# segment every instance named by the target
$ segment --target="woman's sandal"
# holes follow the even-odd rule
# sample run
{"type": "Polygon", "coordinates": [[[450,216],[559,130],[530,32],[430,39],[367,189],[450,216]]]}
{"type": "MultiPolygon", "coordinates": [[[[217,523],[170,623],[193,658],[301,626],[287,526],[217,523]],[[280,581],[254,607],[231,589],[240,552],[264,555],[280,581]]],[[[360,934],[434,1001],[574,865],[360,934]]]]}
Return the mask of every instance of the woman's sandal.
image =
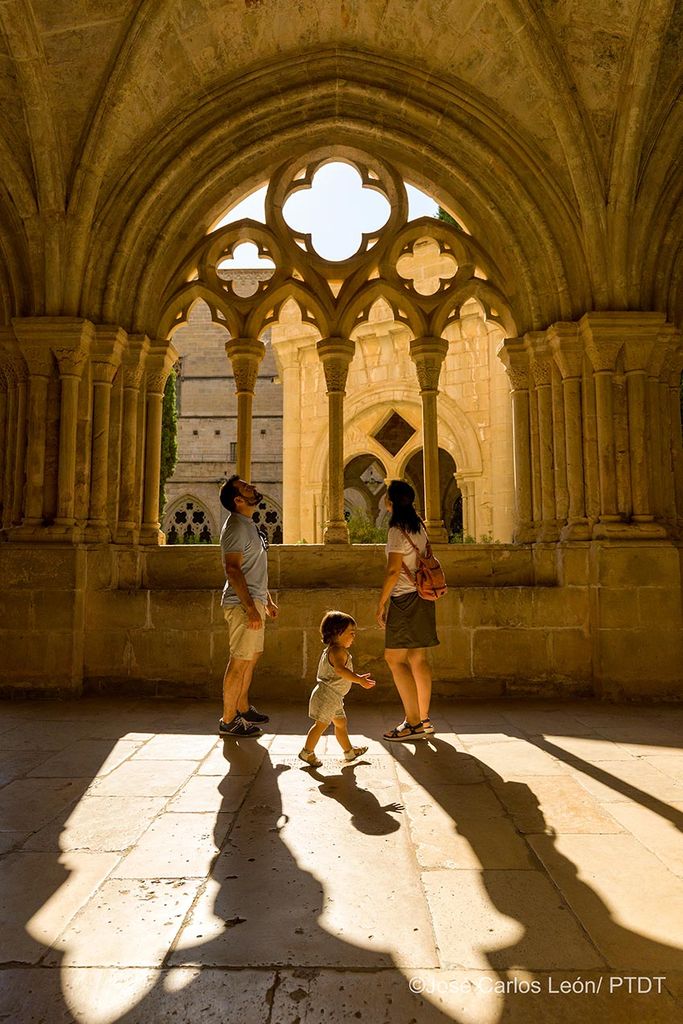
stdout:
{"type": "Polygon", "coordinates": [[[425,735],[431,735],[435,733],[435,729],[429,717],[423,719],[421,723],[425,735]]]}
{"type": "Polygon", "coordinates": [[[427,734],[424,729],[422,722],[415,725],[410,725],[406,720],[402,724],[396,727],[389,732],[384,734],[384,740],[400,742],[408,740],[424,738],[427,734]]]}

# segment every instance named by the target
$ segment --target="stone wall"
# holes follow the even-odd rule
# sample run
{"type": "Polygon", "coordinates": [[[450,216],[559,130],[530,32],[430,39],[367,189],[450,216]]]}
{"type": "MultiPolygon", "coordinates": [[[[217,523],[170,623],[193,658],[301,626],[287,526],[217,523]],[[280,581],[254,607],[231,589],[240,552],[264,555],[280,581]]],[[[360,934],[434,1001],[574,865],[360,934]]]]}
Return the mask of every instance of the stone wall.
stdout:
{"type": "MultiPolygon", "coordinates": [[[[451,587],[436,609],[441,645],[432,652],[436,692],[449,698],[514,695],[595,695],[607,698],[681,698],[683,678],[680,551],[664,541],[647,543],[606,543],[515,546],[454,545],[439,549],[451,587]]],[[[220,603],[222,576],[218,549],[212,546],[151,548],[34,546],[4,545],[0,549],[3,589],[0,643],[3,652],[0,693],[22,695],[78,693],[100,688],[114,694],[181,695],[218,698],[228,650],[220,603]]],[[[255,690],[261,700],[269,696],[304,701],[313,681],[320,647],[317,629],[324,610],[339,606],[357,617],[359,631],[354,653],[357,664],[377,675],[379,696],[390,697],[394,691],[382,657],[383,634],[374,624],[374,608],[385,565],[381,546],[357,546],[343,550],[304,545],[275,547],[269,550],[271,589],[281,611],[277,622],[269,622],[266,650],[258,669],[255,690]]]]}

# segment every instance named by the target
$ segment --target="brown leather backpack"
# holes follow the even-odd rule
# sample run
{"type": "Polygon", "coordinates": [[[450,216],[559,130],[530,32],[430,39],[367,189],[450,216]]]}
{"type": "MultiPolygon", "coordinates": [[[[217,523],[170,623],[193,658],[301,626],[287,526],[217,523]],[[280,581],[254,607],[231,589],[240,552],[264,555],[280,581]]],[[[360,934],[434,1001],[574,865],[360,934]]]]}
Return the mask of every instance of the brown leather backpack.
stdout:
{"type": "Polygon", "coordinates": [[[425,600],[436,601],[448,591],[444,571],[439,561],[433,554],[428,536],[425,551],[423,555],[405,530],[399,528],[416,552],[416,568],[414,578],[404,561],[401,567],[411,581],[414,582],[419,596],[425,600]]]}

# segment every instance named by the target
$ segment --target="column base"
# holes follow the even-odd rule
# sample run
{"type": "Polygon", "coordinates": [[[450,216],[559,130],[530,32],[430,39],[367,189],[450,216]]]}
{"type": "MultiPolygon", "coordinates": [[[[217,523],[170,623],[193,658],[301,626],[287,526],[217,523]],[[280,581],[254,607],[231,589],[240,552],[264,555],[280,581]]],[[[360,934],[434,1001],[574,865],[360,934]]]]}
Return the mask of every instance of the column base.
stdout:
{"type": "Polygon", "coordinates": [[[112,534],[108,525],[104,523],[91,522],[86,525],[84,532],[84,540],[88,543],[110,543],[112,539],[112,534]]]}
{"type": "Polygon", "coordinates": [[[653,521],[644,522],[622,521],[616,522],[612,521],[604,522],[600,521],[594,525],[592,535],[594,539],[640,540],[645,539],[667,539],[668,533],[664,526],[653,521]]]}
{"type": "Polygon", "coordinates": [[[526,543],[535,543],[538,538],[538,528],[532,523],[522,523],[514,530],[513,535],[514,542],[519,544],[526,543]]]}
{"type": "Polygon", "coordinates": [[[325,526],[323,534],[323,544],[349,544],[350,542],[348,527],[345,521],[329,521],[325,526]]]}
{"type": "Polygon", "coordinates": [[[140,528],[132,523],[120,523],[115,531],[113,539],[115,544],[128,545],[134,545],[140,542],[140,528]]]}
{"type": "MultiPolygon", "coordinates": [[[[57,542],[80,543],[83,538],[83,527],[73,522],[56,520],[55,522],[42,528],[40,535],[40,539],[52,542],[57,542]]],[[[36,532],[34,539],[39,536],[36,532]]]]}
{"type": "Polygon", "coordinates": [[[163,546],[166,542],[165,534],[161,531],[158,524],[143,524],[140,533],[140,543],[143,544],[158,546],[163,546]]]}
{"type": "Polygon", "coordinates": [[[540,524],[540,529],[537,536],[538,541],[545,543],[555,543],[560,539],[561,531],[561,524],[557,521],[554,520],[550,521],[545,521],[540,524]]]}
{"type": "Polygon", "coordinates": [[[592,528],[587,519],[576,519],[568,522],[560,532],[560,541],[577,540],[590,540],[592,537],[592,528]]]}
{"type": "Polygon", "coordinates": [[[430,538],[430,541],[434,543],[448,543],[448,533],[443,524],[443,520],[434,521],[426,519],[425,521],[425,525],[430,538]]]}

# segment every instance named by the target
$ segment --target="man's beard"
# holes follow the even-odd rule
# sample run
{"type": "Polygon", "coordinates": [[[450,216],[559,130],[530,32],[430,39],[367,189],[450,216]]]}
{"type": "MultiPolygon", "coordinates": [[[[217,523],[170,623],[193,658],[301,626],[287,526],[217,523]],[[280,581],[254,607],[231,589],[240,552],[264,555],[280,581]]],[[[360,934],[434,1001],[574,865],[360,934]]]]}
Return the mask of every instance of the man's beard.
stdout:
{"type": "Polygon", "coordinates": [[[246,498],[244,499],[249,506],[255,507],[262,501],[263,497],[262,493],[256,491],[251,498],[246,498]]]}

